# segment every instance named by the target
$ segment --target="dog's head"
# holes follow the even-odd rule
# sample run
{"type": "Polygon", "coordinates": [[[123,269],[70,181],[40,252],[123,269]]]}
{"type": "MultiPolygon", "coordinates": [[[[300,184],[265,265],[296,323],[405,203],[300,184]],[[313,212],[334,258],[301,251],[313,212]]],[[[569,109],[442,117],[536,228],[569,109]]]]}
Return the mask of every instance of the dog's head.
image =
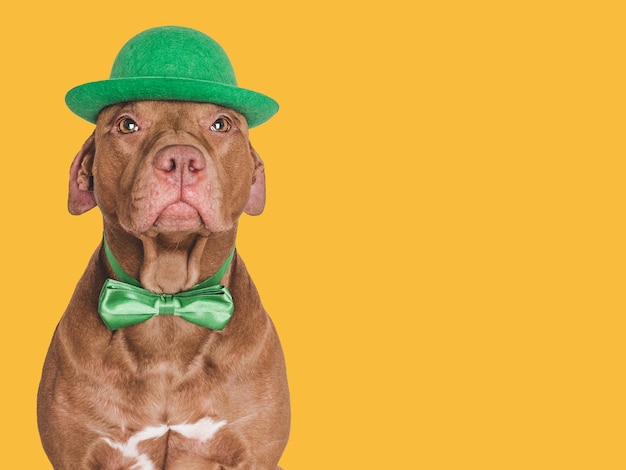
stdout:
{"type": "Polygon", "coordinates": [[[106,222],[121,226],[124,230],[137,236],[153,236],[158,233],[191,232],[206,234],[230,230],[243,212],[253,215],[262,213],[265,202],[265,180],[263,163],[249,142],[246,118],[238,112],[214,104],[177,101],[135,101],[110,105],[99,114],[95,131],[75,158],[71,166],[68,207],[71,214],[80,214],[98,205],[106,222]]]}

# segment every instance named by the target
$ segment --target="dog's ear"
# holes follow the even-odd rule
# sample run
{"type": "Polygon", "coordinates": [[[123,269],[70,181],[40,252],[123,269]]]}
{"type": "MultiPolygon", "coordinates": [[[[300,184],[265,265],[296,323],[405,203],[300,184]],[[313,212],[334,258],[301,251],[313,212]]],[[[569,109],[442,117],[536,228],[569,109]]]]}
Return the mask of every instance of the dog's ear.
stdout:
{"type": "Polygon", "coordinates": [[[253,156],[255,164],[255,168],[251,188],[249,199],[245,208],[245,212],[250,215],[258,215],[262,213],[264,209],[266,197],[265,174],[264,166],[263,162],[258,154],[251,145],[250,147],[252,156],[253,156]]]}
{"type": "Polygon", "coordinates": [[[71,214],[76,215],[84,213],[97,205],[93,191],[93,182],[91,170],[95,153],[95,138],[93,133],[86,141],[83,146],[74,159],[71,165],[70,172],[68,203],[68,209],[71,214]]]}

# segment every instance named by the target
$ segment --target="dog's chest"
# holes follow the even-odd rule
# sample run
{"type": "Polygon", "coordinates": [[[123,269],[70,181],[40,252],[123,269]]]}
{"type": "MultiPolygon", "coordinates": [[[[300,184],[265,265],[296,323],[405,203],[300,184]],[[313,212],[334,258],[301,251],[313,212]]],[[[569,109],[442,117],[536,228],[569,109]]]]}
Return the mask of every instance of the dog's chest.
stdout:
{"type": "Polygon", "coordinates": [[[183,374],[199,366],[211,349],[219,340],[220,333],[190,323],[176,316],[157,316],[147,321],[129,328],[118,330],[109,345],[108,354],[123,356],[130,362],[135,370],[163,369],[171,373],[179,373],[183,374]]]}
{"type": "Polygon", "coordinates": [[[196,354],[192,360],[184,363],[177,357],[171,357],[163,350],[162,355],[154,354],[149,358],[135,359],[135,370],[126,374],[119,374],[116,383],[108,382],[101,391],[108,396],[106,406],[100,405],[99,411],[110,426],[111,432],[102,434],[101,440],[114,455],[138,469],[147,470],[170,467],[164,465],[165,454],[171,459],[178,455],[193,455],[208,458],[219,454],[218,445],[224,432],[228,435],[232,418],[228,401],[222,398],[229,396],[227,382],[221,378],[221,374],[203,354],[196,354]]]}
{"type": "Polygon", "coordinates": [[[184,422],[180,424],[164,424],[147,426],[122,439],[117,439],[103,436],[102,441],[109,447],[110,451],[119,453],[118,458],[122,458],[132,464],[132,468],[143,470],[151,470],[163,467],[163,445],[160,441],[166,440],[169,447],[168,451],[173,453],[177,450],[191,451],[200,455],[205,454],[210,455],[211,444],[218,432],[227,425],[227,421],[212,418],[207,416],[192,422],[184,422]],[[178,441],[178,449],[171,446],[175,446],[178,441]]]}
{"type": "Polygon", "coordinates": [[[165,317],[152,319],[144,324],[117,332],[102,356],[102,371],[97,377],[98,389],[105,391],[114,411],[120,409],[120,418],[128,413],[135,418],[135,428],[143,423],[168,422],[183,422],[191,413],[198,414],[198,410],[212,412],[215,405],[214,396],[223,385],[220,370],[216,367],[212,357],[217,341],[215,332],[189,324],[180,318],[165,317]]]}

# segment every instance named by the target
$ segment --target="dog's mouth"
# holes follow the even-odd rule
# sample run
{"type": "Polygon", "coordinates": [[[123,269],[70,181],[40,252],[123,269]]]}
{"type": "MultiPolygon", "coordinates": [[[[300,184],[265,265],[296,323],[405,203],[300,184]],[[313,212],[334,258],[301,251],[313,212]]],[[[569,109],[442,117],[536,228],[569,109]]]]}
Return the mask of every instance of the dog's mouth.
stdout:
{"type": "Polygon", "coordinates": [[[178,201],[164,208],[154,222],[154,226],[157,230],[165,232],[174,232],[187,231],[204,227],[203,220],[198,210],[191,205],[182,201],[178,201]]]}

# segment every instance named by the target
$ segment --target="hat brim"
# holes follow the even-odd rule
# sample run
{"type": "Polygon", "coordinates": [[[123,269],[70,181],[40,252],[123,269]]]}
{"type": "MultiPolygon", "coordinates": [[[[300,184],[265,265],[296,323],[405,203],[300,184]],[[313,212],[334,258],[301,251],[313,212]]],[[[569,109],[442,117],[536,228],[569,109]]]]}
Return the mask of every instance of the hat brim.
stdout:
{"type": "Polygon", "coordinates": [[[136,77],[105,80],[87,83],[73,88],[66,94],[65,101],[70,110],[87,121],[95,123],[101,110],[107,106],[121,102],[143,100],[165,100],[188,101],[212,103],[230,108],[244,115],[250,128],[257,126],[271,118],[278,110],[279,106],[277,102],[268,96],[247,89],[214,82],[184,78],[162,77],[136,77]]]}

